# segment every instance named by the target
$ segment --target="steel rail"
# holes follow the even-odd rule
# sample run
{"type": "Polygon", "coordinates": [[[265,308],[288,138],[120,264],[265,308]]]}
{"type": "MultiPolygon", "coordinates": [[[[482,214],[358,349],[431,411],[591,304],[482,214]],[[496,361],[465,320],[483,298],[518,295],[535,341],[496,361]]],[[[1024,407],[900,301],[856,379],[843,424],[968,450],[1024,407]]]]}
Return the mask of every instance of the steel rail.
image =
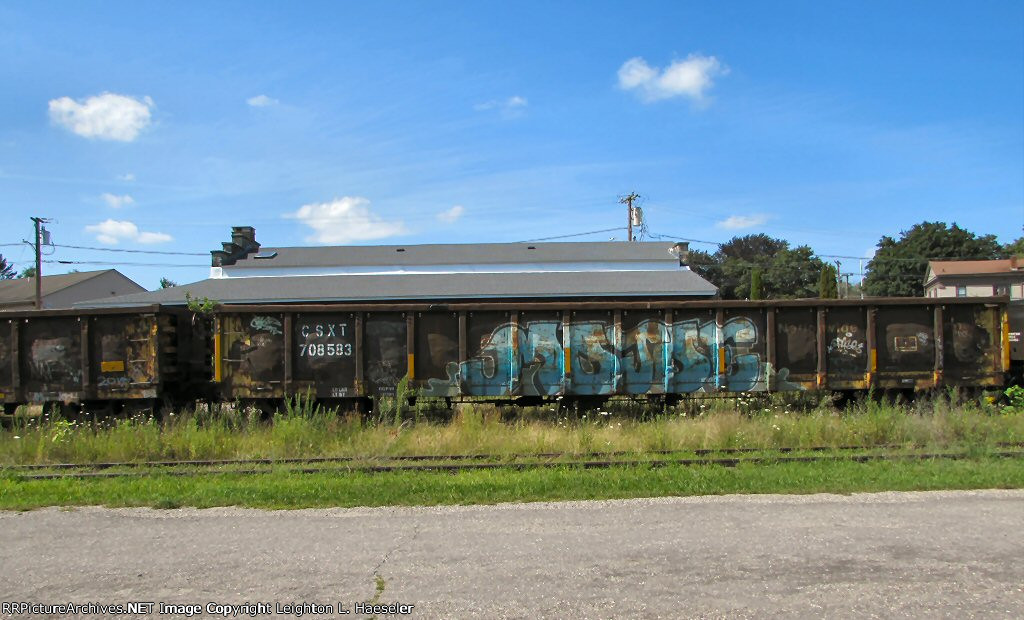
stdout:
{"type": "MultiPolygon", "coordinates": [[[[280,458],[177,460],[158,461],[30,464],[0,466],[0,472],[42,470],[133,468],[148,467],[211,467],[231,465],[279,465],[337,463],[364,461],[453,461],[472,460],[493,461],[536,458],[553,459],[568,457],[601,458],[643,454],[664,455],[685,453],[700,456],[719,454],[742,454],[758,452],[804,452],[889,450],[913,448],[904,444],[879,444],[875,445],[853,445],[801,447],[797,446],[773,447],[714,448],[634,451],[600,451],[577,453],[562,452],[497,454],[479,453],[474,454],[341,456],[280,458]]],[[[1024,447],[1024,442],[1000,442],[993,445],[999,448],[1024,447]]]]}
{"type": "MultiPolygon", "coordinates": [[[[969,452],[949,453],[862,454],[825,456],[777,456],[734,458],[703,458],[636,460],[543,461],[528,463],[441,463],[402,465],[363,465],[331,468],[321,467],[289,469],[284,473],[308,474],[339,473],[439,472],[454,473],[465,471],[507,469],[518,470],[564,468],[597,469],[616,467],[713,466],[735,467],[746,464],[762,465],[788,463],[893,461],[910,460],[961,460],[973,457],[969,452]]],[[[242,469],[236,470],[175,471],[133,471],[117,472],[105,471],[22,474],[15,477],[20,480],[97,479],[151,476],[192,477],[215,475],[254,475],[274,473],[274,469],[242,469]]],[[[990,457],[1007,458],[1024,458],[1024,451],[997,451],[985,455],[990,457]]]]}

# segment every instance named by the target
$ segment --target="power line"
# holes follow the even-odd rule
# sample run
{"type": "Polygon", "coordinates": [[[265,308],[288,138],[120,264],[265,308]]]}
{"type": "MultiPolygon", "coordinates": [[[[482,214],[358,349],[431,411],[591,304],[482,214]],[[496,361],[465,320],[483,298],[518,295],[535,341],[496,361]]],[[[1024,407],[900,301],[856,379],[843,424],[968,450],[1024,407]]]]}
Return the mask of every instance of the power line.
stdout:
{"type": "Polygon", "coordinates": [[[62,244],[56,244],[56,247],[98,251],[159,255],[173,255],[196,256],[209,256],[209,253],[200,253],[180,252],[166,251],[144,250],[139,250],[115,248],[105,248],[86,246],[82,246],[62,244]]]}
{"type": "Polygon", "coordinates": [[[91,265],[114,266],[128,266],[151,267],[176,267],[201,268],[208,267],[208,265],[188,264],[154,263],[112,262],[94,261],[53,260],[43,260],[44,263],[71,265],[91,265]]]}
{"type": "Polygon", "coordinates": [[[586,232],[556,236],[543,238],[531,239],[517,242],[520,243],[535,242],[566,238],[582,236],[607,232],[618,231],[622,230],[622,227],[614,227],[616,228],[611,228],[586,232]]]}

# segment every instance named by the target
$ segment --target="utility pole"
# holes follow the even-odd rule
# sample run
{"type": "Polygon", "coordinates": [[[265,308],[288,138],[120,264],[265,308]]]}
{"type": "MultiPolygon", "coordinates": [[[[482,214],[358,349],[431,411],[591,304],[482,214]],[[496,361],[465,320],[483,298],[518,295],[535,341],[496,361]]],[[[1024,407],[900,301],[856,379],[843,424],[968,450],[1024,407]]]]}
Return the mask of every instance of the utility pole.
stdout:
{"type": "Polygon", "coordinates": [[[41,276],[42,278],[41,267],[41,245],[42,237],[46,232],[41,225],[50,221],[49,219],[36,217],[29,218],[34,222],[35,232],[34,240],[35,260],[35,309],[42,309],[41,276]]]}
{"type": "Polygon", "coordinates": [[[621,198],[619,202],[628,206],[627,221],[627,241],[633,242],[633,229],[634,211],[633,202],[641,196],[632,191],[628,196],[621,198]]]}
{"type": "Polygon", "coordinates": [[[837,297],[840,298],[845,298],[845,295],[843,295],[842,284],[842,279],[841,262],[838,260],[835,261],[836,267],[836,275],[837,297]]]}

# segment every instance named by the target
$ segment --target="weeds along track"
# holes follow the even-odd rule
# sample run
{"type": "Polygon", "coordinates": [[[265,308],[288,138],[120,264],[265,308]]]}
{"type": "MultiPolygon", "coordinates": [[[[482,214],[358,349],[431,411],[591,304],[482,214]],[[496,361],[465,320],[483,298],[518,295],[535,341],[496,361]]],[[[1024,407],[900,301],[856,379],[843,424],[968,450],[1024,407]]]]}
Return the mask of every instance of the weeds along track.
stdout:
{"type": "MultiPolygon", "coordinates": [[[[252,459],[97,463],[33,464],[0,468],[0,474],[20,480],[43,480],[169,476],[190,477],[214,475],[254,475],[280,472],[296,474],[418,472],[441,472],[452,473],[479,470],[566,468],[596,469],[616,467],[712,466],[735,467],[742,465],[761,465],[844,461],[853,462],[922,460],[960,460],[984,456],[992,458],[1024,458],[1024,450],[942,451],[914,452],[897,445],[856,446],[762,449],[758,448],[708,449],[682,451],[645,451],[644,455],[670,458],[622,458],[641,456],[635,452],[552,453],[501,455],[475,454],[445,455],[414,455],[363,457],[358,456],[275,459],[252,459]]],[[[1022,448],[1024,443],[999,443],[998,448],[1022,448]]]]}

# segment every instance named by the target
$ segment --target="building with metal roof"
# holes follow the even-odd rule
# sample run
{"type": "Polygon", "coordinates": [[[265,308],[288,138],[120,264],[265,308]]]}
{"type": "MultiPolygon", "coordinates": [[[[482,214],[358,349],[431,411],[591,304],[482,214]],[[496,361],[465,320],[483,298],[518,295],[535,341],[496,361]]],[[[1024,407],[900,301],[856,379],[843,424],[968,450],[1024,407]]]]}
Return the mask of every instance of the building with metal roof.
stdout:
{"type": "MultiPolygon", "coordinates": [[[[43,276],[41,282],[42,304],[44,309],[70,308],[77,303],[100,298],[110,298],[146,291],[143,287],[114,269],[102,270],[43,276]]],[[[0,280],[0,311],[7,311],[33,309],[35,305],[35,277],[0,280]]]]}
{"type": "Polygon", "coordinates": [[[697,299],[715,297],[718,289],[686,266],[688,250],[686,243],[650,242],[598,242],[452,244],[309,247],[262,247],[256,240],[252,227],[233,227],[231,242],[223,243],[223,249],[213,251],[210,278],[191,284],[87,304],[91,306],[185,304],[185,294],[228,304],[275,303],[311,303],[488,300],[571,299],[697,299]]]}

